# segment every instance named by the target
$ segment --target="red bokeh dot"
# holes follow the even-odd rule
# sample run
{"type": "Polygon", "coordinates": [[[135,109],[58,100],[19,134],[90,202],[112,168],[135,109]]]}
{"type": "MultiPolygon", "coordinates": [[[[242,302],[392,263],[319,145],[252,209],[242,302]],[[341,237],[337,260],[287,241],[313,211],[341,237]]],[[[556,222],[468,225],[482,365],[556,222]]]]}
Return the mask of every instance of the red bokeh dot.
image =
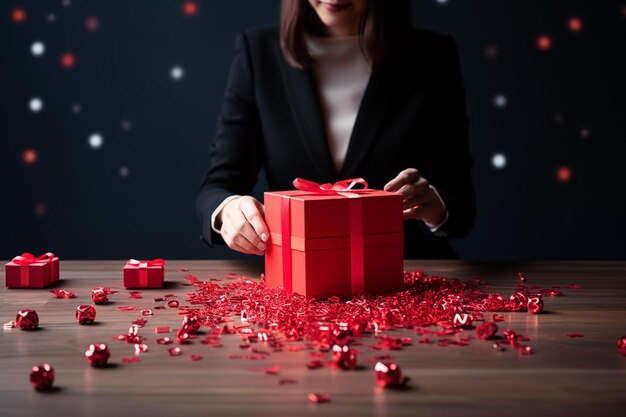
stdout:
{"type": "Polygon", "coordinates": [[[626,18],[626,5],[625,5],[620,8],[620,13],[622,17],[626,18]]]}
{"type": "Polygon", "coordinates": [[[48,210],[47,206],[43,203],[39,203],[35,205],[34,210],[35,215],[40,218],[41,218],[47,215],[48,210]]]}
{"type": "Polygon", "coordinates": [[[65,53],[61,56],[60,63],[61,61],[61,66],[65,68],[71,68],[75,66],[76,61],[75,56],[71,53],[65,53]]]}
{"type": "Polygon", "coordinates": [[[570,181],[572,176],[572,172],[570,168],[566,166],[562,166],[557,169],[557,174],[556,172],[557,179],[558,181],[563,182],[568,182],[570,181]]]}
{"type": "Polygon", "coordinates": [[[198,6],[196,2],[192,1],[188,1],[183,4],[183,12],[188,16],[193,16],[197,14],[198,10],[198,6]]]}
{"type": "Polygon", "coordinates": [[[20,8],[14,8],[11,14],[11,18],[14,23],[22,23],[26,18],[26,13],[24,9],[20,8]]]}
{"type": "Polygon", "coordinates": [[[551,38],[547,35],[542,35],[537,38],[537,45],[539,49],[544,50],[548,50],[552,47],[552,42],[551,38]]]}
{"type": "Polygon", "coordinates": [[[499,51],[496,45],[489,45],[485,47],[485,55],[490,59],[494,59],[498,57],[499,51]]]}
{"type": "Polygon", "coordinates": [[[571,17],[568,22],[568,26],[570,31],[575,32],[579,32],[582,28],[583,24],[581,19],[577,17],[571,17]]]}
{"type": "Polygon", "coordinates": [[[35,164],[36,163],[38,158],[38,154],[34,149],[30,148],[25,150],[24,151],[22,155],[23,162],[29,165],[35,164]]]}
{"type": "Polygon", "coordinates": [[[85,21],[85,28],[89,31],[95,31],[99,29],[99,20],[95,17],[88,17],[85,21]]]}

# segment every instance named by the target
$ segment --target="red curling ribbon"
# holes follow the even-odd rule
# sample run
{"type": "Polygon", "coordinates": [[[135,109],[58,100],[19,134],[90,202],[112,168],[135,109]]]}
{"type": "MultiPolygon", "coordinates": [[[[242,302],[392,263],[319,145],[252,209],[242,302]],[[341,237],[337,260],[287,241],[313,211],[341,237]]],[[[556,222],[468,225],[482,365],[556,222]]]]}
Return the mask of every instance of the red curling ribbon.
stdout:
{"type": "Polygon", "coordinates": [[[148,287],[148,272],[147,268],[151,266],[164,266],[165,262],[162,258],[157,258],[149,261],[144,260],[140,261],[139,260],[131,259],[126,264],[131,267],[139,268],[139,287],[148,287]]]}
{"type": "MultiPolygon", "coordinates": [[[[362,202],[359,194],[371,192],[366,181],[362,178],[357,178],[342,180],[332,184],[321,184],[297,177],[293,182],[294,187],[299,190],[321,195],[340,195],[350,199],[350,243],[351,265],[351,287],[353,295],[364,290],[364,245],[363,212],[362,202]],[[358,184],[364,185],[362,189],[353,189],[358,184]]],[[[284,195],[281,204],[281,232],[283,263],[283,287],[288,292],[292,292],[292,284],[293,278],[291,250],[290,199],[284,195]]]]}
{"type": "Polygon", "coordinates": [[[32,265],[37,263],[42,264],[50,263],[54,259],[54,255],[52,252],[48,252],[36,258],[30,253],[24,253],[21,255],[15,256],[12,260],[15,264],[20,265],[20,286],[26,287],[30,285],[29,276],[29,267],[32,265]]]}

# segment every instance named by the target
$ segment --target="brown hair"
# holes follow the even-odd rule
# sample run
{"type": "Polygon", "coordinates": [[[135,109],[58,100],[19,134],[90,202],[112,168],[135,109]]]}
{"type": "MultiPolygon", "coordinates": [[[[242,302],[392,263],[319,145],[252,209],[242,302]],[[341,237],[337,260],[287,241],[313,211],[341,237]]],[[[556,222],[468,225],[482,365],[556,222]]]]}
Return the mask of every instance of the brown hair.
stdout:
{"type": "MultiPolygon", "coordinates": [[[[411,9],[409,0],[365,0],[365,9],[358,23],[357,33],[360,46],[364,54],[373,66],[379,65],[389,54],[395,43],[395,38],[401,34],[408,32],[411,27],[411,9]]],[[[307,0],[282,0],[281,7],[280,30],[280,43],[285,59],[295,68],[306,68],[312,66],[314,62],[307,49],[304,38],[305,32],[313,33],[323,24],[307,0]]]]}

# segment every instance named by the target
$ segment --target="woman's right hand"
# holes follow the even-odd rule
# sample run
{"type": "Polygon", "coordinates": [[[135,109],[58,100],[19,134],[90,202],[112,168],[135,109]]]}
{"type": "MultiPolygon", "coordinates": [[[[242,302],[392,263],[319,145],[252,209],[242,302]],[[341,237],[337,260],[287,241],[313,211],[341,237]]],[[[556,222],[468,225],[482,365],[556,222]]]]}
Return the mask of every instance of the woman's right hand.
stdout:
{"type": "Polygon", "coordinates": [[[269,238],[269,232],[266,224],[264,220],[264,208],[262,203],[250,196],[243,196],[229,201],[222,209],[216,218],[216,223],[221,225],[220,232],[225,242],[232,249],[247,254],[255,254],[260,256],[264,255],[266,247],[266,243],[269,238]]]}

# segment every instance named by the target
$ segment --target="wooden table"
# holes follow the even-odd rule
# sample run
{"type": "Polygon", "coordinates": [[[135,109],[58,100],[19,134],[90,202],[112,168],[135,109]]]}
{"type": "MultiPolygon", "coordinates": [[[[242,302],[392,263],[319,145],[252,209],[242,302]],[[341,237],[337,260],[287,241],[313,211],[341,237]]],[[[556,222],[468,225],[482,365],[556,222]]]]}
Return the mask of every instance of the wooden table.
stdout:
{"type": "MultiPolygon", "coordinates": [[[[186,272],[178,270],[185,267],[200,278],[225,277],[229,271],[257,278],[262,269],[262,264],[231,261],[167,261],[167,290],[143,290],[143,299],[129,299],[127,290],[111,296],[112,305],[97,307],[97,325],[77,326],[73,313],[78,304],[91,304],[89,289],[99,285],[121,290],[121,261],[61,261],[62,280],[54,287],[75,291],[79,298],[66,300],[54,299],[48,290],[0,290],[0,310],[3,323],[13,319],[18,310],[31,307],[39,313],[41,330],[28,332],[18,329],[4,329],[0,343],[0,412],[2,416],[193,416],[288,416],[323,415],[426,416],[485,415],[533,417],[539,415],[623,415],[626,404],[626,359],[616,351],[617,338],[626,335],[626,262],[559,262],[475,263],[452,261],[407,261],[406,269],[423,268],[428,274],[467,279],[479,276],[493,286],[490,291],[510,294],[518,282],[517,273],[522,270],[529,284],[554,285],[580,284],[582,289],[566,290],[566,296],[546,298],[545,314],[506,313],[500,330],[509,327],[531,338],[534,354],[524,357],[512,350],[497,352],[489,342],[475,340],[467,347],[414,344],[400,351],[389,352],[411,380],[411,390],[383,390],[375,386],[372,362],[362,371],[345,371],[327,368],[310,371],[304,365],[310,360],[309,351],[272,353],[265,361],[247,361],[228,359],[229,354],[242,354],[237,335],[223,337],[223,348],[212,348],[196,342],[183,348],[183,356],[169,357],[166,347],[155,343],[154,325],[180,326],[180,317],[172,309],[156,311],[141,332],[150,348],[137,363],[122,363],[121,358],[133,356],[132,345],[110,339],[113,334],[125,333],[138,312],[121,312],[117,307],[131,304],[139,309],[154,307],[153,299],[171,291],[181,298],[192,288],[182,286],[186,272]],[[31,365],[48,361],[55,367],[57,390],[48,393],[34,392],[27,379],[31,365]],[[109,344],[115,366],[99,370],[88,365],[83,354],[87,345],[100,341],[109,344]],[[331,402],[315,405],[306,399],[309,392],[329,392],[331,402]],[[248,371],[248,367],[268,367],[274,364],[281,365],[280,376],[248,371]],[[279,385],[280,378],[296,379],[296,384],[279,385]],[[202,354],[203,360],[190,361],[189,354],[202,354]],[[581,333],[585,337],[569,338],[567,333],[581,333]]],[[[420,338],[407,329],[392,334],[420,338]]],[[[361,357],[371,357],[382,352],[366,351],[361,357]]]]}

